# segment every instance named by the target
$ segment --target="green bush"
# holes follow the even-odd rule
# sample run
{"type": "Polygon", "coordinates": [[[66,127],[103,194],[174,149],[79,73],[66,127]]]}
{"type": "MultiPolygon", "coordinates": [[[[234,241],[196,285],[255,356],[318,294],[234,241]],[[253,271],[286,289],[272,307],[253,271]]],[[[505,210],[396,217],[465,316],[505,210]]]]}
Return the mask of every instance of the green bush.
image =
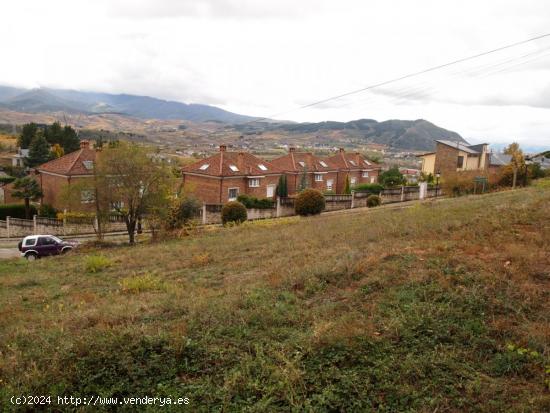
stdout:
{"type": "Polygon", "coordinates": [[[380,206],[381,204],[381,200],[380,196],[376,195],[369,195],[366,202],[368,207],[370,208],[380,206]]]}
{"type": "Polygon", "coordinates": [[[295,201],[295,212],[299,215],[303,216],[320,214],[324,210],[325,206],[325,199],[323,195],[320,191],[312,189],[307,189],[298,194],[295,201]]]}
{"type": "Polygon", "coordinates": [[[246,207],[241,203],[237,201],[230,201],[223,206],[221,213],[222,223],[225,224],[231,222],[239,223],[243,222],[247,220],[247,214],[246,207]]]}
{"type": "Polygon", "coordinates": [[[85,265],[86,272],[92,273],[96,273],[101,271],[109,267],[113,264],[110,259],[102,255],[91,255],[86,258],[85,265]]]}
{"type": "Polygon", "coordinates": [[[0,183],[4,184],[8,184],[14,181],[16,178],[12,176],[0,176],[0,183]]]}
{"type": "Polygon", "coordinates": [[[259,199],[253,196],[248,195],[244,194],[238,195],[237,201],[243,204],[247,208],[268,209],[273,208],[274,202],[270,199],[267,198],[259,199]]]}
{"type": "Polygon", "coordinates": [[[171,207],[166,222],[166,227],[169,229],[181,228],[189,223],[194,218],[200,215],[201,202],[198,199],[192,196],[185,196],[176,200],[171,207]]]}
{"type": "MultiPolygon", "coordinates": [[[[25,219],[25,208],[24,204],[6,204],[4,205],[0,205],[0,219],[5,220],[7,216],[15,218],[25,219]]],[[[37,214],[37,210],[35,206],[31,205],[30,208],[30,213],[31,217],[36,214],[37,214]]]]}
{"type": "Polygon", "coordinates": [[[353,189],[356,191],[367,192],[367,193],[376,194],[376,195],[380,193],[384,188],[383,186],[379,184],[375,184],[366,183],[364,184],[360,184],[356,185],[353,189]]]}
{"type": "Polygon", "coordinates": [[[41,204],[38,210],[38,215],[42,217],[55,218],[56,218],[57,214],[57,210],[52,206],[48,204],[41,204]]]}

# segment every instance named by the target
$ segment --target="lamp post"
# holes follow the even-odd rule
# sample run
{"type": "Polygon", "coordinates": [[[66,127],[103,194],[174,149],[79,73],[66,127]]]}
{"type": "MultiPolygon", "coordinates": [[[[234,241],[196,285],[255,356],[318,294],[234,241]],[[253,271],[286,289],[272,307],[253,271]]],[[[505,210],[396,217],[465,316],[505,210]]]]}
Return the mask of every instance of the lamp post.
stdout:
{"type": "Polygon", "coordinates": [[[438,170],[435,175],[436,179],[436,185],[435,196],[437,199],[439,187],[439,181],[441,174],[439,170],[438,170]]]}

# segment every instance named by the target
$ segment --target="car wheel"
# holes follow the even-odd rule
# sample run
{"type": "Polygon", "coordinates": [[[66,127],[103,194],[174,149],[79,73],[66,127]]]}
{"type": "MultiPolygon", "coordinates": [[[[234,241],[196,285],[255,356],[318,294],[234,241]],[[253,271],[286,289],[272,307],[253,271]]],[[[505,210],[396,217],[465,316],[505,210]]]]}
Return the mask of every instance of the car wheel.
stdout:
{"type": "Polygon", "coordinates": [[[71,251],[73,249],[71,248],[64,248],[61,252],[61,254],[65,254],[71,251]]]}
{"type": "Polygon", "coordinates": [[[37,255],[34,253],[30,253],[26,255],[25,254],[25,258],[28,260],[26,261],[35,261],[37,259],[37,255]]]}

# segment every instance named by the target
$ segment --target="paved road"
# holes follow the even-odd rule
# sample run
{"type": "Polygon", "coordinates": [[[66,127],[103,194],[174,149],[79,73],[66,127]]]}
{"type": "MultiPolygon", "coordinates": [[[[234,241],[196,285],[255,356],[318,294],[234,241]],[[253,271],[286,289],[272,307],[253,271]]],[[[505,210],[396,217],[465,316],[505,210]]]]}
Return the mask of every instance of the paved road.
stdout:
{"type": "Polygon", "coordinates": [[[17,248],[0,248],[0,259],[4,259],[18,257],[20,253],[19,252],[17,248]]]}

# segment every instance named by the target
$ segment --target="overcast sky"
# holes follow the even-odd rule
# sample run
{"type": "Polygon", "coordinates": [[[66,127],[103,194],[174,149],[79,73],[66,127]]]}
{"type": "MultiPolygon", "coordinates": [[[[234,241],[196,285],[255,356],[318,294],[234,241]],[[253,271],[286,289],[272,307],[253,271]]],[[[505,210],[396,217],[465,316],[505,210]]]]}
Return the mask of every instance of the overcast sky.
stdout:
{"type": "Polygon", "coordinates": [[[494,143],[517,141],[525,145],[550,146],[550,37],[466,63],[304,110],[286,111],[311,102],[550,32],[550,3],[546,0],[414,0],[199,0],[95,0],[91,1],[49,0],[17,0],[2,3],[0,84],[28,87],[50,87],[147,95],[174,100],[215,105],[234,112],[258,116],[268,116],[282,112],[281,118],[299,121],[344,120],[371,118],[378,120],[423,118],[459,133],[472,142],[488,141],[494,143]]]}

